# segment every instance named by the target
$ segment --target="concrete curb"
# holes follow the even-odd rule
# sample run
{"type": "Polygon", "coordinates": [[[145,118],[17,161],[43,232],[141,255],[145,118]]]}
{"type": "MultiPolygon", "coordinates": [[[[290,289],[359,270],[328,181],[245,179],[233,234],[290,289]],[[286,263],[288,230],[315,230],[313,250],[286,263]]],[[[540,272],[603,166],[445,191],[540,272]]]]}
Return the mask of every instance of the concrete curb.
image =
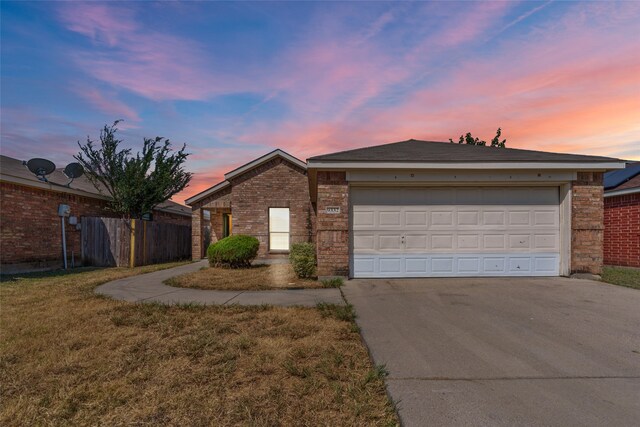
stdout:
{"type": "Polygon", "coordinates": [[[310,306],[314,306],[321,303],[344,305],[345,303],[339,289],[334,288],[318,289],[292,289],[257,291],[227,291],[205,290],[171,287],[163,283],[166,279],[199,270],[207,265],[207,260],[173,268],[125,278],[109,282],[99,286],[95,289],[96,293],[116,299],[135,303],[154,302],[166,304],[241,305],[310,306]]]}

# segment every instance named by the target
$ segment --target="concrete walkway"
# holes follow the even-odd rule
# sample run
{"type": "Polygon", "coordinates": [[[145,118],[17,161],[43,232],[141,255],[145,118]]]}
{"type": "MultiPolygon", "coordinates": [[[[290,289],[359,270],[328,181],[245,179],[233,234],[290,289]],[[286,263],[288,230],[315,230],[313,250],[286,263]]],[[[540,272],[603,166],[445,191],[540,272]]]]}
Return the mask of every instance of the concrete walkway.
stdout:
{"type": "Polygon", "coordinates": [[[264,304],[282,306],[314,306],[319,303],[327,303],[344,305],[344,301],[339,290],[335,288],[307,289],[292,289],[257,291],[227,291],[205,290],[171,287],[162,283],[169,278],[196,271],[207,266],[207,260],[195,263],[145,274],[125,278],[109,282],[97,287],[95,292],[115,299],[133,302],[156,302],[168,304],[184,304],[191,303],[211,305],[260,305],[264,304]]]}

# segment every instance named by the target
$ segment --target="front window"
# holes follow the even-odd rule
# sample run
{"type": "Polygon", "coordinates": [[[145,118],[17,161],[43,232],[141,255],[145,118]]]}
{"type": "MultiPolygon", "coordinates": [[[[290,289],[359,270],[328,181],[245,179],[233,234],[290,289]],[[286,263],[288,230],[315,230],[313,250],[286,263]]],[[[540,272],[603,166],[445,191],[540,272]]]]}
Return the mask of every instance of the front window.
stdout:
{"type": "Polygon", "coordinates": [[[269,249],[277,251],[289,251],[289,208],[269,208],[269,249]]]}

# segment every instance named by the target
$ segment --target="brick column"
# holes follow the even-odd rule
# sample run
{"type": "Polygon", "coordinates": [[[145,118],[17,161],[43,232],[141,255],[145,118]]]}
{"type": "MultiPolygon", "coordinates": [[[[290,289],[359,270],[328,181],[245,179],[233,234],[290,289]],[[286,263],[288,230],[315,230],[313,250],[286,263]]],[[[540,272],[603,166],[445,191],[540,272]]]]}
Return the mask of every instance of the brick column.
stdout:
{"type": "Polygon", "coordinates": [[[192,208],[192,259],[196,261],[202,259],[203,255],[203,231],[202,227],[203,221],[203,209],[199,208],[192,208]]]}
{"type": "Polygon", "coordinates": [[[335,276],[349,276],[349,191],[345,172],[333,172],[319,171],[317,175],[317,203],[316,236],[318,272],[318,277],[335,276]],[[327,207],[340,207],[340,213],[327,213],[327,207]]]}
{"type": "Polygon", "coordinates": [[[603,189],[603,172],[578,172],[577,180],[572,182],[572,207],[571,226],[572,230],[571,273],[585,272],[595,274],[600,274],[602,270],[603,256],[604,212],[603,189]]]}

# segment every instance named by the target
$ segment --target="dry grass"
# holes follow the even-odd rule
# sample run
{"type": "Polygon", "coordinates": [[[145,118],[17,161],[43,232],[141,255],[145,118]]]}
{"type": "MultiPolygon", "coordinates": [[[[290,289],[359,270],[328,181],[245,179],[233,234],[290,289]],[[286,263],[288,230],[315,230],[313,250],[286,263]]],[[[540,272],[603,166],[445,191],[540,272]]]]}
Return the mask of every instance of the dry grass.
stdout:
{"type": "Polygon", "coordinates": [[[237,269],[210,267],[191,273],[169,279],[165,283],[171,286],[179,287],[203,289],[230,290],[259,290],[293,288],[320,288],[324,286],[321,282],[310,279],[301,279],[296,276],[291,265],[287,264],[257,265],[247,268],[237,269]]]}
{"type": "Polygon", "coordinates": [[[371,365],[348,308],[322,306],[318,308],[224,307],[137,305],[96,297],[91,290],[101,282],[154,269],[143,267],[134,270],[111,269],[38,276],[6,281],[0,284],[1,311],[0,374],[2,379],[0,425],[392,425],[398,422],[385,394],[382,378],[384,371],[371,365]]]}

